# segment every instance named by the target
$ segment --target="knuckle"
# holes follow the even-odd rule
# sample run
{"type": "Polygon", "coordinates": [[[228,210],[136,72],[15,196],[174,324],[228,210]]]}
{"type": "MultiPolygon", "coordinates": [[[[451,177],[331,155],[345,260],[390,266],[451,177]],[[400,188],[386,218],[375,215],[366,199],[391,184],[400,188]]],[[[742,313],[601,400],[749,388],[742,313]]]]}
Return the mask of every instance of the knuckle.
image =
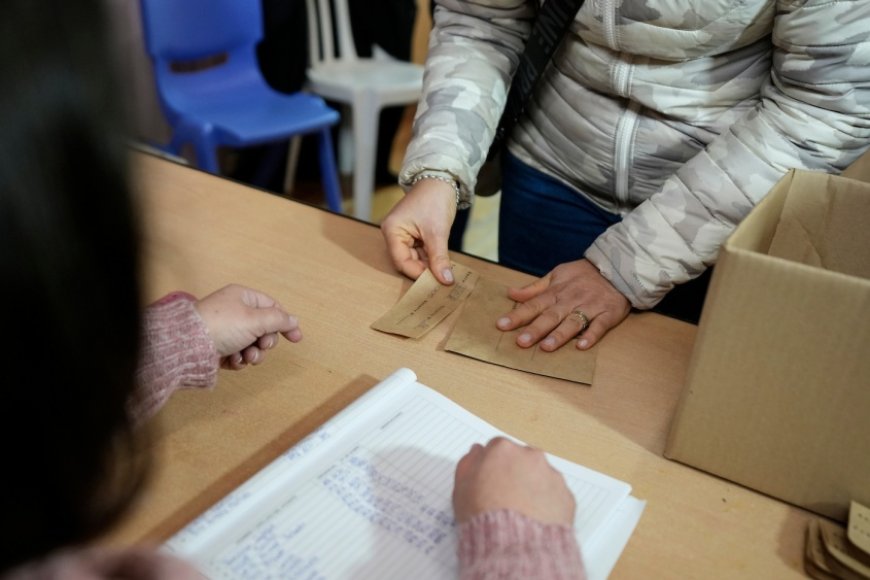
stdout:
{"type": "Polygon", "coordinates": [[[551,338],[555,341],[556,345],[560,345],[572,337],[576,333],[572,333],[566,332],[563,326],[559,326],[548,334],[548,338],[551,338]]]}
{"type": "Polygon", "coordinates": [[[512,322],[513,325],[518,325],[523,324],[535,318],[536,314],[535,309],[525,304],[521,304],[506,315],[512,322]]]}
{"type": "Polygon", "coordinates": [[[538,321],[540,321],[542,327],[545,326],[549,327],[550,329],[554,328],[560,324],[562,320],[562,316],[550,308],[542,312],[538,317],[538,321]]]}
{"type": "Polygon", "coordinates": [[[555,345],[558,347],[564,344],[569,341],[579,333],[575,332],[564,332],[557,329],[551,334],[555,341],[555,345]]]}

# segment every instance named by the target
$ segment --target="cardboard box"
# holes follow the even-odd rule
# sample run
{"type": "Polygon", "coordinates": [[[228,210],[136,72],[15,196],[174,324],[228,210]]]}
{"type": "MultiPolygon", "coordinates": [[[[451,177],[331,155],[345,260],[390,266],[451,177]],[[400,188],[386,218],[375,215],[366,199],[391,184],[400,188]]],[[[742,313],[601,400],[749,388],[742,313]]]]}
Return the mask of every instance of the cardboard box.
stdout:
{"type": "MultiPolygon", "coordinates": [[[[870,503],[870,185],[861,181],[811,172],[793,171],[786,175],[736,229],[721,251],[702,316],[685,389],[672,424],[664,455],[838,520],[845,520],[850,500],[870,503]]],[[[870,156],[865,156],[848,174],[870,173],[870,156]]]]}

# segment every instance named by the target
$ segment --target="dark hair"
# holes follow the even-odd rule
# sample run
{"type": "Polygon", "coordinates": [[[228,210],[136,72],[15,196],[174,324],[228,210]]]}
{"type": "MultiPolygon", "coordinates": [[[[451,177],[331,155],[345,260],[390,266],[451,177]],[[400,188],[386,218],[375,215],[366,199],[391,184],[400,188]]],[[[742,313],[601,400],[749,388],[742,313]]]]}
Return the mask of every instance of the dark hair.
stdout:
{"type": "Polygon", "coordinates": [[[0,451],[4,467],[0,483],[0,571],[56,548],[85,540],[104,530],[126,507],[144,479],[144,454],[137,451],[125,405],[133,389],[139,338],[138,230],[126,173],[127,150],[120,134],[119,107],[111,80],[107,31],[101,0],[4,0],[0,32],[0,239],[0,329],[12,345],[2,369],[3,399],[0,408],[0,451]]]}

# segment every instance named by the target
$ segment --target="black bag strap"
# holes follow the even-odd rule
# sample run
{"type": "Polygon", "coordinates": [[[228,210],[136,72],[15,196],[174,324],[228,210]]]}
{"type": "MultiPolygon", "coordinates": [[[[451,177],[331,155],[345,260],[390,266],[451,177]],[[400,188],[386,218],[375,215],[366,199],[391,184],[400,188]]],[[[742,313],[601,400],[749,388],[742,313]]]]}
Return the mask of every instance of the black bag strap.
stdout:
{"type": "Polygon", "coordinates": [[[502,146],[507,136],[514,127],[522,115],[534,89],[573,19],[583,4],[584,0],[546,0],[539,12],[531,31],[510,87],[505,107],[496,130],[493,142],[488,153],[487,160],[491,159],[502,146]]]}

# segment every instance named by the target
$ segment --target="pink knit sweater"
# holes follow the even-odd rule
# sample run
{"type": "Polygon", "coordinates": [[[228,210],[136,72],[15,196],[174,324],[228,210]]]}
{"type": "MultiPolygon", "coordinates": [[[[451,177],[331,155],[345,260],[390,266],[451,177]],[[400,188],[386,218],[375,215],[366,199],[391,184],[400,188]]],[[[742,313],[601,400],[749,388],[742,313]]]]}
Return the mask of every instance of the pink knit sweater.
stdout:
{"type": "Polygon", "coordinates": [[[174,392],[182,388],[193,387],[208,388],[216,384],[219,365],[219,356],[203,322],[194,307],[195,299],[192,295],[182,292],[174,292],[157,301],[145,310],[142,335],[142,353],[137,374],[137,391],[129,403],[129,411],[134,420],[141,422],[157,412],[174,392]]]}
{"type": "Polygon", "coordinates": [[[500,510],[480,514],[458,526],[460,579],[464,580],[517,579],[531,579],[570,580],[585,579],[585,574],[578,546],[572,529],[568,526],[552,524],[548,525],[513,511],[500,510]]]}
{"type": "MultiPolygon", "coordinates": [[[[512,511],[503,510],[481,514],[458,526],[460,578],[464,580],[513,579],[580,579],[585,577],[578,547],[572,530],[567,526],[547,525],[512,511]]],[[[155,413],[177,389],[189,387],[211,387],[216,383],[219,358],[202,320],[194,308],[194,297],[184,293],[173,293],[146,308],[143,332],[143,355],[137,375],[139,390],[130,402],[129,411],[137,421],[143,421],[155,413]]],[[[40,561],[30,563],[0,576],[6,580],[40,579],[65,580],[94,580],[121,576],[132,579],[183,578],[200,578],[191,568],[169,556],[140,549],[120,551],[95,548],[78,551],[59,551],[40,561]]]]}

